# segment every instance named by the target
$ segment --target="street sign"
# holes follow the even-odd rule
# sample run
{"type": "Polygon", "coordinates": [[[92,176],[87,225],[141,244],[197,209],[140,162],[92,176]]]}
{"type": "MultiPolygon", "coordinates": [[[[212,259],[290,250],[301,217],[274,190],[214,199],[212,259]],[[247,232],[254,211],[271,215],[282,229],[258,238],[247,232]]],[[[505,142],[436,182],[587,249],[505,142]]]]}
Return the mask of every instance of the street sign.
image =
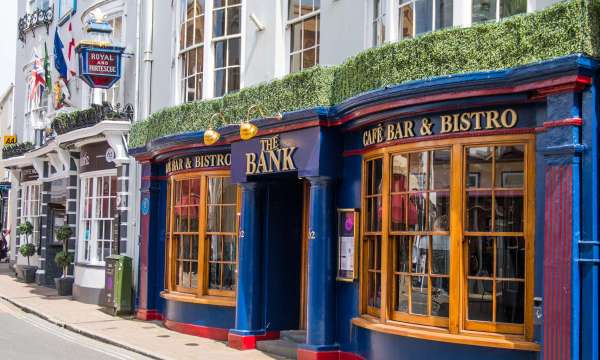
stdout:
{"type": "Polygon", "coordinates": [[[15,135],[5,135],[4,138],[4,145],[11,144],[16,144],[17,142],[17,136],[15,135]]]}

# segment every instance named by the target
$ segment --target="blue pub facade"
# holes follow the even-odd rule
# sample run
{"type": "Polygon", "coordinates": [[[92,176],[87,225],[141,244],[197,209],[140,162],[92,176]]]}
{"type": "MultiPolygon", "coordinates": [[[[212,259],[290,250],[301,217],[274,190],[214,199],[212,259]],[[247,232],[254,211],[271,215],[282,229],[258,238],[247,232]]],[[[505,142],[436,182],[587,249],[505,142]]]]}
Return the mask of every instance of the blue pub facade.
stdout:
{"type": "Polygon", "coordinates": [[[137,302],[139,319],[161,319],[170,329],[221,340],[240,350],[255,348],[260,342],[279,338],[285,330],[306,330],[306,337],[296,352],[299,359],[597,359],[599,342],[598,143],[598,62],[585,56],[575,55],[506,70],[456,75],[406,83],[362,94],[334,106],[285,113],[282,118],[254,119],[259,133],[250,140],[241,140],[239,125],[220,128],[221,140],[209,146],[203,143],[203,131],[160,138],[130,152],[142,164],[140,272],[137,302]]]}

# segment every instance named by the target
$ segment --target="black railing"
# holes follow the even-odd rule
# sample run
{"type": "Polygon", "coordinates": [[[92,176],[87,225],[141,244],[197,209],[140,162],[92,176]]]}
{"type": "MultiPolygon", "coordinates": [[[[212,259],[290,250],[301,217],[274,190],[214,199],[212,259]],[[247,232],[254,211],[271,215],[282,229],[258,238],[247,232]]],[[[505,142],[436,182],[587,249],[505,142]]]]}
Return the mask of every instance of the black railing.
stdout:
{"type": "Polygon", "coordinates": [[[40,26],[46,26],[47,34],[49,34],[49,27],[53,20],[54,16],[54,5],[47,8],[39,8],[35,10],[31,13],[25,15],[19,19],[18,24],[18,39],[25,44],[26,40],[26,35],[27,31],[32,31],[33,36],[35,37],[34,29],[40,26]]]}
{"type": "Polygon", "coordinates": [[[2,158],[7,159],[19,156],[31,150],[33,150],[34,146],[31,142],[22,142],[24,143],[10,144],[5,145],[2,149],[2,158]]]}
{"type": "Polygon", "coordinates": [[[132,121],[134,113],[132,104],[128,104],[122,108],[119,103],[113,108],[108,102],[101,105],[92,105],[92,107],[88,109],[66,113],[59,114],[52,122],[51,127],[58,136],[69,132],[75,130],[92,126],[104,120],[119,120],[132,121]]]}

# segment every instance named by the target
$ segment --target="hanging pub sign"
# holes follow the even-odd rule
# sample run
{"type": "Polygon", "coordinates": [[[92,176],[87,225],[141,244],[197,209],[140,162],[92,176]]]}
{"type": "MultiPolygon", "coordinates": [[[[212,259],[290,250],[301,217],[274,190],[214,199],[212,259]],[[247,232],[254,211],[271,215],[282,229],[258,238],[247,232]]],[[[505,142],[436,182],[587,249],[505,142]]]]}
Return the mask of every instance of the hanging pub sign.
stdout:
{"type": "Polygon", "coordinates": [[[121,66],[122,56],[125,48],[112,43],[111,33],[114,31],[98,8],[92,14],[85,28],[89,38],[81,41],[76,47],[76,51],[79,56],[79,75],[82,80],[92,88],[96,88],[107,89],[113,86],[121,77],[121,66]]]}
{"type": "Polygon", "coordinates": [[[353,282],[357,277],[358,259],[356,252],[358,241],[359,217],[359,213],[357,209],[338,209],[337,216],[338,214],[338,255],[337,253],[338,262],[336,279],[339,281],[353,282]]]}
{"type": "Polygon", "coordinates": [[[93,47],[80,44],[77,48],[79,55],[79,75],[86,84],[93,88],[109,89],[121,78],[121,61],[124,48],[112,46],[110,47],[93,47]]]}

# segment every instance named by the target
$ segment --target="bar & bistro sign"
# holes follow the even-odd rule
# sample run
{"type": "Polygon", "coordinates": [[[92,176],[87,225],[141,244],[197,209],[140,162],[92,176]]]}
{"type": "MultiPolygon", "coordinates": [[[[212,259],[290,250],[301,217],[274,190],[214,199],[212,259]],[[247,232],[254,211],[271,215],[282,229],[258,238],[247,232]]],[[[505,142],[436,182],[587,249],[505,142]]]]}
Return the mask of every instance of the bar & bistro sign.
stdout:
{"type": "Polygon", "coordinates": [[[517,111],[511,108],[501,110],[493,110],[443,114],[438,117],[425,117],[421,119],[411,119],[397,120],[380,124],[363,132],[362,139],[362,144],[364,147],[381,143],[403,139],[443,134],[491,130],[510,129],[516,127],[519,121],[519,116],[517,111]]]}
{"type": "Polygon", "coordinates": [[[166,164],[166,173],[169,174],[175,172],[187,170],[198,169],[214,168],[229,167],[231,164],[231,153],[220,153],[218,154],[213,154],[197,155],[170,159],[166,164]]]}

